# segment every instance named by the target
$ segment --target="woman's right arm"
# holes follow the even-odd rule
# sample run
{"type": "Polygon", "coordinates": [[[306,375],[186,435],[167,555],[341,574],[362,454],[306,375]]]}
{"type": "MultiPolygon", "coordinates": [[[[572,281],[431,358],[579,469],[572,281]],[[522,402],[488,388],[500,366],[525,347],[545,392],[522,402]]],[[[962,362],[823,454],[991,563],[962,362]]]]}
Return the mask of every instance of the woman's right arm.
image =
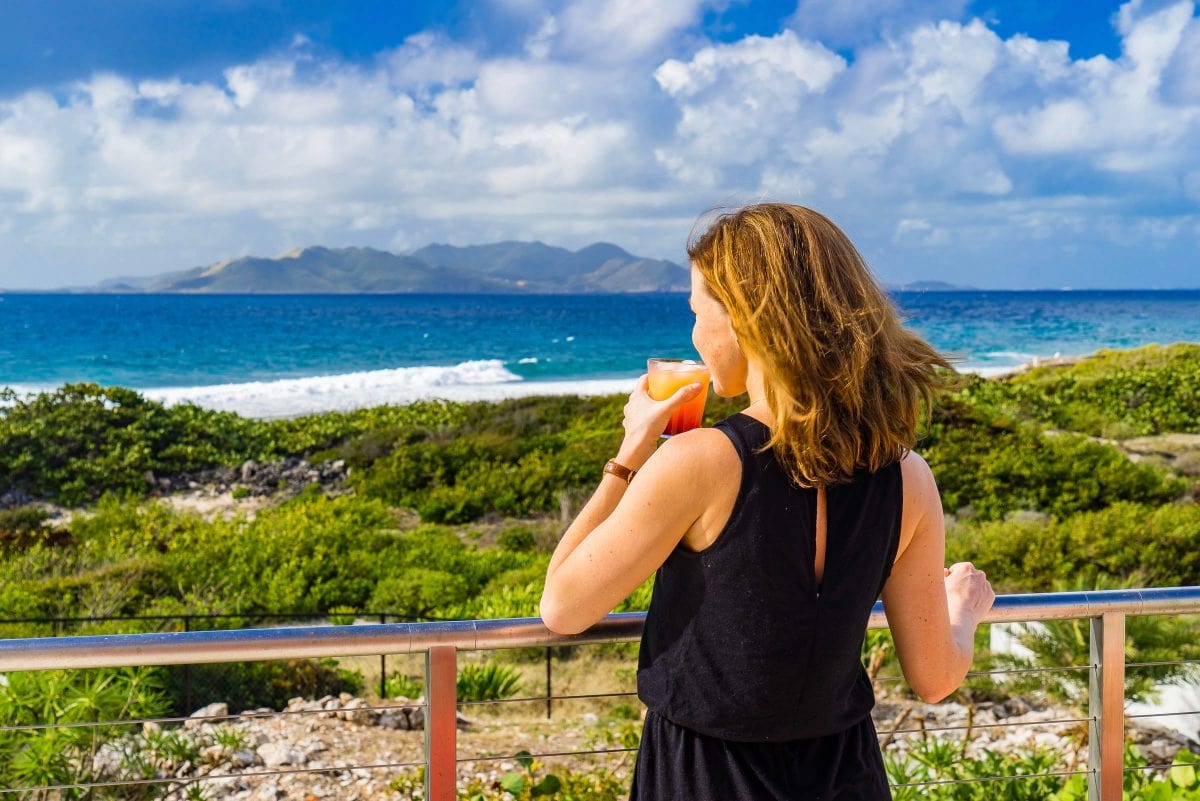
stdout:
{"type": "Polygon", "coordinates": [[[903,674],[914,691],[926,702],[938,702],[952,693],[961,684],[973,660],[975,630],[996,597],[984,573],[969,563],[957,563],[945,569],[945,542],[944,519],[936,484],[928,465],[916,453],[908,453],[902,462],[904,497],[901,552],[883,589],[883,602],[903,674]]]}

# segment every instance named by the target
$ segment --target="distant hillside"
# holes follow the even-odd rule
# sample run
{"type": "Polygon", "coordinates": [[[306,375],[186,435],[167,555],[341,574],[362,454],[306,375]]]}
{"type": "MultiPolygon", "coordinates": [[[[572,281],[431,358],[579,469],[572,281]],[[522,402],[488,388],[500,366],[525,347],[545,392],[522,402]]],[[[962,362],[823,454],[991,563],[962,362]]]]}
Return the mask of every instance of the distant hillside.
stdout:
{"type": "Polygon", "coordinates": [[[966,291],[977,291],[975,287],[966,285],[959,285],[936,280],[921,281],[911,282],[894,288],[900,291],[915,292],[943,292],[966,291]]]}
{"type": "Polygon", "coordinates": [[[672,262],[637,257],[612,244],[598,243],[575,252],[537,242],[504,242],[495,244],[461,247],[433,244],[403,256],[369,248],[339,248],[313,247],[291,251],[274,258],[244,257],[153,277],[111,279],[93,287],[91,291],[171,293],[257,293],[292,294],[358,293],[614,293],[688,290],[688,272],[672,262]]]}

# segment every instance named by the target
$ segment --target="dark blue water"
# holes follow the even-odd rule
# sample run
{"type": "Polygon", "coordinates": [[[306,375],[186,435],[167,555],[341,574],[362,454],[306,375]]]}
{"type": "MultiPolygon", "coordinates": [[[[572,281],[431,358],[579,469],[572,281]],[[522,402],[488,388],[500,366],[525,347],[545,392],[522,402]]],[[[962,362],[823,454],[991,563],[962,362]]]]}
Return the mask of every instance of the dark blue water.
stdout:
{"type": "MultiPolygon", "coordinates": [[[[9,294],[0,296],[0,385],[45,387],[83,380],[141,388],[195,386],[348,374],[387,369],[493,360],[521,379],[550,381],[634,375],[641,371],[647,354],[691,356],[691,318],[685,295],[555,296],[448,296],[442,295],[296,296],[59,295],[9,294]]],[[[988,370],[1013,366],[1037,357],[1081,355],[1103,348],[1126,348],[1153,342],[1200,341],[1200,291],[1003,292],[898,293],[895,298],[911,326],[967,367],[988,370]]]]}

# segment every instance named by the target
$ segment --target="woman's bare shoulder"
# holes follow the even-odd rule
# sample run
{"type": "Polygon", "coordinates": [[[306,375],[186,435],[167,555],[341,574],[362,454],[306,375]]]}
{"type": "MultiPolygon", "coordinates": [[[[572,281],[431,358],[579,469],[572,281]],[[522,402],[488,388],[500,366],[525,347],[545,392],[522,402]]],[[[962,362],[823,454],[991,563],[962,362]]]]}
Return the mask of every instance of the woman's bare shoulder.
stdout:
{"type": "Polygon", "coordinates": [[[922,487],[926,484],[934,482],[932,471],[925,459],[918,452],[909,450],[900,460],[903,481],[906,488],[910,486],[917,487],[922,487]]]}
{"type": "Polygon", "coordinates": [[[942,516],[939,494],[932,471],[927,462],[916,451],[908,451],[900,461],[903,490],[903,504],[900,539],[897,555],[897,560],[901,557],[911,542],[919,527],[933,520],[940,521],[942,516]]]}
{"type": "Polygon", "coordinates": [[[731,469],[736,469],[740,462],[737,452],[728,436],[715,428],[697,428],[669,438],[660,445],[653,458],[647,463],[647,467],[656,462],[665,467],[684,467],[697,477],[702,475],[719,476],[731,469]]]}

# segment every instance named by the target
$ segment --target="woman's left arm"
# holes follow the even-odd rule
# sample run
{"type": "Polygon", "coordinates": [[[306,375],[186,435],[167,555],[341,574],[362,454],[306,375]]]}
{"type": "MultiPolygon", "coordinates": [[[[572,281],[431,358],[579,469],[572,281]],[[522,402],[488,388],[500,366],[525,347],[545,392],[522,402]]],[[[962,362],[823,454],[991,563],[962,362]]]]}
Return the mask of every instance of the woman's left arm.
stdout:
{"type": "Polygon", "coordinates": [[[540,606],[542,619],[550,630],[565,634],[579,633],[597,622],[649,577],[662,563],[703,512],[709,479],[713,437],[725,439],[723,434],[711,429],[698,429],[673,437],[655,451],[655,443],[673,409],[693,396],[698,389],[686,387],[664,402],[654,401],[646,395],[644,376],[625,408],[626,436],[615,461],[639,473],[631,483],[607,473],[594,494],[563,536],[551,558],[540,606]]]}

